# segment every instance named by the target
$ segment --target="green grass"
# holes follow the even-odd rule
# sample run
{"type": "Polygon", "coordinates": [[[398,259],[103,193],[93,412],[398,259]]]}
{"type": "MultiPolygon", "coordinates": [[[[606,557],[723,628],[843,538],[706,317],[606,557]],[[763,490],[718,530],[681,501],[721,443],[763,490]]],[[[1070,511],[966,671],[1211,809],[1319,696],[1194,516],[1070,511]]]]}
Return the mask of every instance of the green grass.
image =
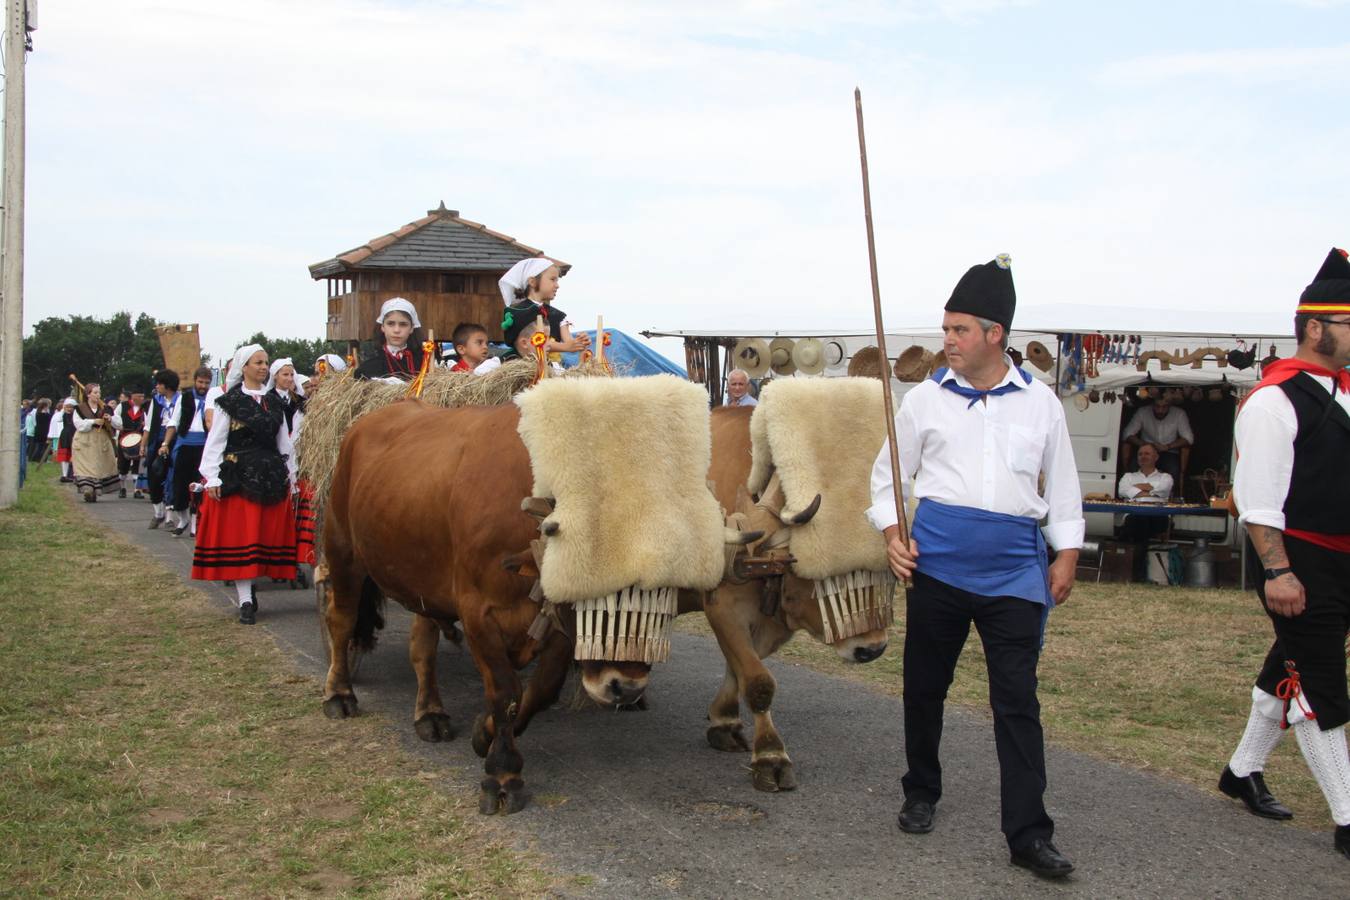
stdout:
{"type": "Polygon", "coordinates": [[[32,477],[14,508],[0,513],[0,597],[4,597],[0,655],[0,894],[111,897],[146,893],[161,896],[536,896],[555,884],[536,860],[508,850],[485,833],[469,800],[472,784],[445,786],[400,750],[387,722],[372,716],[332,723],[319,712],[320,683],[298,675],[264,630],[239,628],[203,597],[82,515],[52,475],[32,477]]]}
{"type": "MultiPolygon", "coordinates": [[[[1253,593],[1113,584],[1078,584],[1069,602],[1052,613],[1039,669],[1043,724],[1049,741],[1097,757],[1184,781],[1217,795],[1216,783],[1247,723],[1251,686],[1273,638],[1269,622],[1253,593]]],[[[902,693],[905,598],[900,593],[896,605],[897,618],[885,656],[864,666],[845,663],[832,649],[800,634],[778,652],[779,659],[853,679],[897,697],[902,693]]],[[[1266,768],[1267,781],[1276,795],[1296,812],[1296,825],[1323,830],[1332,827],[1327,805],[1299,753],[1294,736],[1288,733],[1266,768]]],[[[949,695],[951,704],[988,712],[988,687],[982,648],[973,628],[949,695]]],[[[706,621],[688,615],[678,620],[684,630],[708,632],[706,621]]]]}

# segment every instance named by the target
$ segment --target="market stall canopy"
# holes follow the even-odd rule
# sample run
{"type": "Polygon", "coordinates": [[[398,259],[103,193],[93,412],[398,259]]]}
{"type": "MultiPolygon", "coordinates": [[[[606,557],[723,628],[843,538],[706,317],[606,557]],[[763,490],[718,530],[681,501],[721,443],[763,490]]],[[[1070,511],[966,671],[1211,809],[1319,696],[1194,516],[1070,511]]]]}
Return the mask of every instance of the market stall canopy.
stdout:
{"type": "MultiPolygon", "coordinates": [[[[685,369],[677,365],[633,337],[615,329],[605,328],[606,333],[611,337],[611,345],[605,348],[605,356],[617,374],[627,376],[641,376],[661,374],[672,374],[683,378],[687,377],[685,369]]],[[[568,353],[563,355],[565,367],[573,367],[579,363],[579,354],[568,353]]],[[[590,336],[593,348],[596,337],[595,329],[574,334],[586,333],[590,336]]]]}

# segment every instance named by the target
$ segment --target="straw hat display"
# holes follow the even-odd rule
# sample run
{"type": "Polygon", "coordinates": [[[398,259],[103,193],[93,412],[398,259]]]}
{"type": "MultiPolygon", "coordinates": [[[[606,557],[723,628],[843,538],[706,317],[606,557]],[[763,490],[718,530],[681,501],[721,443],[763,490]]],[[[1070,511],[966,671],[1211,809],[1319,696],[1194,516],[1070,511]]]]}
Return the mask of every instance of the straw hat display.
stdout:
{"type": "Polygon", "coordinates": [[[855,353],[849,363],[848,368],[848,376],[881,378],[884,370],[880,352],[876,346],[867,346],[855,353]]]}
{"type": "Polygon", "coordinates": [[[905,383],[913,383],[918,382],[928,375],[934,360],[934,354],[919,345],[912,345],[902,352],[896,360],[893,371],[898,380],[905,383]]]}
{"type": "Polygon", "coordinates": [[[740,339],[733,348],[731,360],[732,368],[738,368],[744,370],[752,380],[761,378],[768,372],[770,363],[770,347],[764,340],[757,338],[740,339]]]}
{"type": "Polygon", "coordinates": [[[798,374],[805,375],[817,375],[822,373],[826,366],[826,354],[825,345],[816,338],[806,338],[796,341],[792,351],[792,359],[798,374]]]}
{"type": "Polygon", "coordinates": [[[1047,372],[1053,367],[1054,361],[1053,357],[1043,343],[1033,340],[1028,343],[1025,355],[1026,360],[1042,372],[1047,372]]]}
{"type": "Polygon", "coordinates": [[[770,366],[773,372],[778,375],[787,376],[794,374],[797,369],[793,360],[793,351],[794,341],[788,338],[780,337],[773,339],[769,345],[770,366]]]}
{"type": "Polygon", "coordinates": [[[826,367],[831,370],[846,366],[848,357],[844,346],[839,340],[831,340],[824,343],[823,352],[826,367]]]}

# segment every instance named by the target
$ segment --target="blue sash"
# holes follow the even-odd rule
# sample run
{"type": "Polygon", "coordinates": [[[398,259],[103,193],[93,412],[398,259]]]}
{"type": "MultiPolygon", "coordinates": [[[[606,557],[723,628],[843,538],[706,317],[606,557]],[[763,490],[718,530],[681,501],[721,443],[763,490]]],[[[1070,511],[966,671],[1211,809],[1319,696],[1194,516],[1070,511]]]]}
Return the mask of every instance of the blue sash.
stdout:
{"type": "Polygon", "coordinates": [[[971,507],[944,504],[925,498],[920,501],[912,528],[912,537],[919,547],[917,570],[949,585],[976,595],[991,597],[1011,596],[1044,605],[1047,613],[1054,604],[1049,588],[1047,548],[1038,523],[1035,519],[991,512],[971,507]]]}

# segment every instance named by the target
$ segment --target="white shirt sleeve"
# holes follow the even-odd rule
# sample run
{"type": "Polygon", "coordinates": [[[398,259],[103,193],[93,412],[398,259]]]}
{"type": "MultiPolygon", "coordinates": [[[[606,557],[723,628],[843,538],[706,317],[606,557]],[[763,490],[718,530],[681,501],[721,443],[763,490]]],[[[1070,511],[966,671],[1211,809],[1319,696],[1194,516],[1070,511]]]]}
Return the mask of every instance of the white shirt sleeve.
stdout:
{"type": "Polygon", "coordinates": [[[73,414],[73,419],[75,427],[78,432],[89,432],[100,419],[87,419],[82,417],[77,408],[73,414]]]}
{"type": "Polygon", "coordinates": [[[111,423],[114,429],[118,431],[124,430],[124,427],[122,415],[124,404],[119,403],[114,410],[111,419],[111,423]]]}
{"type": "Polygon", "coordinates": [[[218,487],[222,484],[219,474],[232,417],[216,406],[203,451],[199,470],[206,482],[206,488],[218,487]]]}
{"type": "Polygon", "coordinates": [[[494,370],[500,368],[502,364],[500,358],[495,356],[489,358],[472,370],[472,374],[479,375],[485,375],[494,370]]]}
{"type": "Polygon", "coordinates": [[[1138,483],[1139,473],[1126,473],[1122,477],[1118,485],[1118,496],[1124,500],[1130,500],[1135,498],[1140,494],[1139,489],[1134,486],[1138,483]]]}
{"type": "Polygon", "coordinates": [[[1126,439],[1139,434],[1142,429],[1144,413],[1149,410],[1147,406],[1136,411],[1128,423],[1122,435],[1122,439],[1126,439]]]}
{"type": "MultiPolygon", "coordinates": [[[[895,502],[889,440],[883,444],[874,464],[870,484],[872,505],[865,511],[868,519],[879,532],[898,524],[895,502]]],[[[898,454],[902,471],[902,501],[907,501],[910,494],[910,482],[917,470],[917,462],[921,457],[917,433],[908,402],[902,402],[901,407],[895,418],[898,454]]]]}
{"type": "Polygon", "coordinates": [[[1047,542],[1056,550],[1081,549],[1085,532],[1085,522],[1082,511],[1081,488],[1073,455],[1071,440],[1063,416],[1062,408],[1056,398],[1057,414],[1046,442],[1042,462],[1042,471],[1045,476],[1044,498],[1049,507],[1043,532],[1047,542]]]}
{"type": "Polygon", "coordinates": [[[296,471],[295,450],[291,437],[283,419],[282,425],[277,431],[277,450],[285,456],[291,490],[295,489],[297,476],[296,471]]]}
{"type": "Polygon", "coordinates": [[[1257,524],[1281,530],[1285,528],[1284,506],[1291,481],[1294,458],[1293,442],[1297,432],[1297,418],[1292,405],[1281,389],[1267,387],[1254,392],[1245,402],[1236,421],[1235,435],[1238,456],[1234,476],[1234,499],[1239,512],[1239,522],[1245,525],[1257,524]]]}
{"type": "Polygon", "coordinates": [[[64,426],[64,411],[59,411],[54,413],[48,427],[47,434],[47,440],[58,439],[64,426]]]}
{"type": "Polygon", "coordinates": [[[1176,424],[1178,436],[1186,441],[1188,445],[1194,445],[1194,435],[1186,411],[1176,407],[1177,419],[1176,424]]]}

